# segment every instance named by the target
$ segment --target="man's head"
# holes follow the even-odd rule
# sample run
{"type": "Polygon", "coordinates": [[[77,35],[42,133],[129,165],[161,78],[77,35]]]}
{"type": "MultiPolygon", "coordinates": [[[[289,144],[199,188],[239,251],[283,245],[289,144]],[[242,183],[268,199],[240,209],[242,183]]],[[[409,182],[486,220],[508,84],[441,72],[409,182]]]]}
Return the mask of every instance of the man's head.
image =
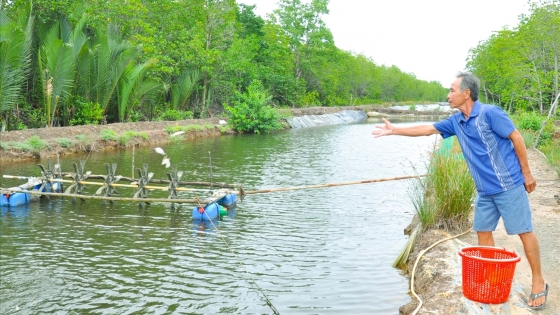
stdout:
{"type": "Polygon", "coordinates": [[[472,74],[467,72],[459,72],[457,75],[457,79],[453,82],[451,86],[450,91],[447,97],[449,103],[452,108],[457,108],[461,107],[466,103],[474,103],[478,98],[480,82],[478,78],[472,74]]]}
{"type": "Polygon", "coordinates": [[[471,73],[467,72],[459,72],[456,77],[459,79],[461,79],[460,84],[460,88],[461,92],[465,92],[466,89],[470,90],[470,97],[473,102],[478,100],[479,91],[480,87],[480,81],[476,76],[471,73]]]}

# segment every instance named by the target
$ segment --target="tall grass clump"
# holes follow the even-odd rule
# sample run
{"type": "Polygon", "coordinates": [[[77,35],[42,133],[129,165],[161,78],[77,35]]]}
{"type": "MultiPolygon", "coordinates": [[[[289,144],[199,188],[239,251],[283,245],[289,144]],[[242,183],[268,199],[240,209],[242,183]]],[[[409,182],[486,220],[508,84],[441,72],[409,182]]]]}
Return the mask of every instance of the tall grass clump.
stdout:
{"type": "Polygon", "coordinates": [[[409,199],[415,211],[416,218],[409,239],[393,264],[394,267],[404,267],[417,241],[423,232],[433,229],[442,229],[449,232],[454,232],[466,229],[469,224],[469,217],[471,210],[471,205],[476,192],[475,186],[459,146],[455,138],[445,140],[440,147],[433,150],[428,165],[428,175],[412,180],[408,188],[409,199]]]}
{"type": "Polygon", "coordinates": [[[558,174],[560,177],[560,139],[558,139],[553,141],[549,141],[539,147],[539,150],[546,156],[547,160],[558,174]]]}

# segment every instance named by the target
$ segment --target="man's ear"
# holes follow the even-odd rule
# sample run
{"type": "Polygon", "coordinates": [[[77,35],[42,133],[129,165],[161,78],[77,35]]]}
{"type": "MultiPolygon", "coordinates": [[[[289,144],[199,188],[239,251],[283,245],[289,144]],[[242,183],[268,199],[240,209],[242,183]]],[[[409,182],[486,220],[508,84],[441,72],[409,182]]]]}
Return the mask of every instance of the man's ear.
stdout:
{"type": "Polygon", "coordinates": [[[469,89],[465,89],[464,91],[465,99],[471,99],[471,90],[469,89]]]}

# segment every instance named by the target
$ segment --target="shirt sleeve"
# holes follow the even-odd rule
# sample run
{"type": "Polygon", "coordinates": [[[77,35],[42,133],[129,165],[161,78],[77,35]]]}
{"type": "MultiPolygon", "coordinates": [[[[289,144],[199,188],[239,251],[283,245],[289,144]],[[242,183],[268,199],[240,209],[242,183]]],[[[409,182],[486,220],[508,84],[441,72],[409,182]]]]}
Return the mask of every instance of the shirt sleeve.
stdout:
{"type": "Polygon", "coordinates": [[[453,124],[452,119],[455,119],[453,115],[439,122],[435,123],[434,122],[434,127],[438,130],[444,139],[455,135],[456,134],[454,128],[453,124]]]}
{"type": "Polygon", "coordinates": [[[484,113],[486,120],[490,125],[492,130],[499,136],[503,138],[506,138],[516,129],[513,123],[506,113],[498,106],[493,106],[484,113]]]}

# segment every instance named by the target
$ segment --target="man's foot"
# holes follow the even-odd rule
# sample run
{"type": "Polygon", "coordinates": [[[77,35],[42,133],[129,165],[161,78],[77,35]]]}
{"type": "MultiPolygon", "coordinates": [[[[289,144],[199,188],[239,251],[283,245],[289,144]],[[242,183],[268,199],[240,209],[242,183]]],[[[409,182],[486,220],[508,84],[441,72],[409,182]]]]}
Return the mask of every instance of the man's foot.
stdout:
{"type": "Polygon", "coordinates": [[[545,286],[543,290],[535,293],[532,292],[529,297],[528,306],[532,309],[540,309],[545,305],[549,288],[548,284],[545,284],[545,286]]]}

